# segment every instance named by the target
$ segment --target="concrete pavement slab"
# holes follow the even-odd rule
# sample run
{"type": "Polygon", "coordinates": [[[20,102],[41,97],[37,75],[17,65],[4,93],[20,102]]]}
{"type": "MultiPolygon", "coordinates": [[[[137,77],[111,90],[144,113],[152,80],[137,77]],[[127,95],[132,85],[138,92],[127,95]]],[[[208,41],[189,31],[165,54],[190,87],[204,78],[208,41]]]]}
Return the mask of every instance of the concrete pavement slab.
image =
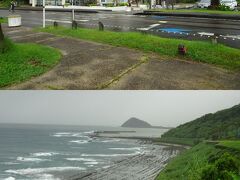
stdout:
{"type": "Polygon", "coordinates": [[[162,57],[158,55],[121,47],[116,47],[108,45],[76,39],[57,36],[51,34],[35,32],[25,28],[10,29],[4,26],[4,31],[8,37],[17,42],[25,42],[38,43],[59,49],[62,53],[62,59],[58,65],[48,72],[38,77],[33,78],[26,82],[8,87],[5,89],[104,89],[190,89],[240,89],[240,74],[235,72],[231,72],[214,66],[190,61],[182,61],[178,59],[162,57]]]}
{"type": "Polygon", "coordinates": [[[138,89],[159,89],[163,90],[174,89],[182,89],[186,90],[191,89],[191,90],[196,89],[240,89],[240,73],[233,73],[226,70],[209,65],[200,63],[169,59],[161,60],[157,59],[153,59],[148,62],[142,65],[135,69],[132,73],[127,75],[122,78],[117,82],[108,87],[110,89],[131,89],[129,90],[138,89]]]}

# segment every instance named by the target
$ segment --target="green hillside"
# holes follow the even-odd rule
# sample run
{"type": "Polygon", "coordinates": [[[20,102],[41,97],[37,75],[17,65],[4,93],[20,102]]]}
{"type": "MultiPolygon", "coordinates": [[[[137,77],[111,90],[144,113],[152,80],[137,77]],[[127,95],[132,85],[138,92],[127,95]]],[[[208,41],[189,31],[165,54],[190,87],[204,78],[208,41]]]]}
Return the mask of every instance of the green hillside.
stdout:
{"type": "Polygon", "coordinates": [[[207,114],[195,120],[185,124],[181,125],[176,128],[170,130],[164,134],[162,135],[162,139],[173,138],[185,138],[202,139],[214,140],[223,139],[236,139],[240,138],[240,104],[231,108],[219,111],[215,113],[207,114]]]}
{"type": "Polygon", "coordinates": [[[193,147],[183,152],[179,155],[171,160],[170,162],[159,175],[156,179],[159,180],[203,180],[207,179],[216,180],[239,180],[240,178],[240,128],[240,104],[235,106],[212,114],[208,114],[188,123],[181,125],[176,128],[170,130],[163,135],[162,136],[159,141],[162,142],[185,144],[193,147]]]}

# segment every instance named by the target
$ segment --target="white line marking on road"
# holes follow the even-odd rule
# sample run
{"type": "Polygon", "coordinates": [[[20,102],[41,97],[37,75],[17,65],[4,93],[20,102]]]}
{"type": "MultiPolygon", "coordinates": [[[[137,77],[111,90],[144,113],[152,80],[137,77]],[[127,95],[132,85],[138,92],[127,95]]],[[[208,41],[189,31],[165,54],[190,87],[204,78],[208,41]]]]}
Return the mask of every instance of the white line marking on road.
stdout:
{"type": "Polygon", "coordinates": [[[198,35],[199,33],[202,37],[203,35],[206,36],[214,36],[214,33],[202,32],[198,32],[198,35]]]}
{"type": "Polygon", "coordinates": [[[240,35],[226,35],[222,37],[228,38],[237,39],[239,39],[240,41],[240,35]]]}
{"type": "Polygon", "coordinates": [[[160,23],[167,23],[169,21],[157,21],[160,23]]]}
{"type": "Polygon", "coordinates": [[[88,22],[90,20],[77,20],[75,21],[84,22],[88,22]]]}
{"type": "Polygon", "coordinates": [[[71,21],[59,20],[46,19],[46,21],[50,22],[54,22],[57,21],[55,22],[68,23],[73,23],[71,21]]]}
{"type": "Polygon", "coordinates": [[[147,31],[151,29],[160,25],[161,24],[153,24],[151,25],[146,28],[137,28],[137,30],[147,31]]]}

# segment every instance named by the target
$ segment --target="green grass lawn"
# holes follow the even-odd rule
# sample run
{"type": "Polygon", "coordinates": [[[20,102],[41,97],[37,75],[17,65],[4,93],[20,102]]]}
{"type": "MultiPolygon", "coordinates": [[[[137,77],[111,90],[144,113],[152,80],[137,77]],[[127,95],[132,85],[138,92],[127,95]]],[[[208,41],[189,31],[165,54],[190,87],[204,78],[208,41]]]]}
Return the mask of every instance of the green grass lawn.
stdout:
{"type": "Polygon", "coordinates": [[[229,69],[236,70],[240,70],[240,50],[228,47],[220,44],[214,45],[209,42],[195,41],[182,40],[178,39],[162,38],[157,36],[152,35],[148,35],[136,32],[122,32],[100,31],[92,29],[79,28],[78,30],[73,30],[69,28],[60,27],[56,28],[52,27],[48,27],[44,29],[37,29],[40,31],[47,32],[58,35],[63,36],[67,36],[87,40],[119,46],[137,49],[147,52],[153,52],[170,57],[179,58],[187,60],[193,60],[198,62],[202,62],[217,65],[229,69]],[[186,57],[179,56],[177,52],[177,48],[179,44],[183,44],[187,47],[188,51],[186,57]]]}
{"type": "Polygon", "coordinates": [[[225,141],[220,141],[218,144],[218,145],[233,149],[238,150],[240,151],[240,140],[234,140],[236,141],[232,140],[233,141],[229,140],[223,140],[225,141]]]}
{"type": "Polygon", "coordinates": [[[210,144],[200,143],[192,148],[183,152],[179,155],[170,161],[169,164],[165,167],[163,171],[161,171],[159,175],[156,179],[159,180],[200,180],[201,173],[203,168],[208,164],[208,160],[210,156],[214,155],[220,151],[214,147],[216,146],[210,144]]]}
{"type": "Polygon", "coordinates": [[[224,11],[216,10],[200,9],[184,9],[186,10],[182,9],[176,10],[177,9],[172,10],[168,9],[170,10],[164,9],[166,10],[160,9],[155,9],[157,10],[152,10],[155,11],[163,12],[174,13],[178,12],[181,13],[201,13],[214,14],[218,14],[233,15],[240,15],[240,11],[224,11]]]}
{"type": "Polygon", "coordinates": [[[61,56],[60,52],[58,50],[40,45],[34,44],[15,44],[6,39],[6,44],[8,44],[8,50],[2,54],[0,54],[0,88],[16,83],[18,83],[39,75],[47,71],[57,64],[61,56]]]}
{"type": "Polygon", "coordinates": [[[0,17],[0,23],[7,23],[7,18],[3,17],[0,17]]]}
{"type": "Polygon", "coordinates": [[[156,140],[157,141],[156,143],[160,142],[161,144],[161,142],[168,143],[179,144],[184,145],[193,146],[197,143],[196,142],[202,141],[200,139],[192,138],[183,138],[167,137],[163,137],[156,140]]]}

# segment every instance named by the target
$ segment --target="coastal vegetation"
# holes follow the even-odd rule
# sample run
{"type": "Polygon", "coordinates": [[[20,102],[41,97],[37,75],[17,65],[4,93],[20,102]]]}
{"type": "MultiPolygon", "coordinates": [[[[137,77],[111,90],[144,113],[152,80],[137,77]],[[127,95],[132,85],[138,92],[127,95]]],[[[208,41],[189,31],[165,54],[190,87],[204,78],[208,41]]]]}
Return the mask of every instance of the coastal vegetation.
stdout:
{"type": "Polygon", "coordinates": [[[235,150],[240,151],[240,141],[235,141],[237,140],[233,141],[235,140],[222,140],[224,141],[220,141],[218,144],[218,146],[223,146],[221,147],[229,148],[235,150]]]}
{"type": "Polygon", "coordinates": [[[202,140],[203,139],[212,140],[227,139],[231,139],[240,138],[240,105],[237,105],[233,107],[232,108],[216,112],[217,113],[211,114],[213,113],[207,114],[195,120],[179,126],[176,128],[170,130],[161,136],[164,138],[190,138],[202,140]]]}
{"type": "Polygon", "coordinates": [[[219,66],[225,68],[233,70],[240,70],[240,50],[228,47],[221,44],[212,44],[211,42],[195,41],[184,40],[178,39],[164,38],[148,34],[136,32],[121,32],[103,31],[99,31],[95,29],[88,29],[84,28],[72,29],[64,27],[59,27],[55,28],[51,26],[50,27],[38,29],[38,31],[46,32],[61,36],[64,36],[87,40],[118,46],[126,47],[140,50],[146,52],[154,52],[160,55],[175,58],[200,62],[207,63],[219,66]],[[184,44],[187,49],[187,54],[184,56],[178,54],[178,44],[184,44]]]}
{"type": "Polygon", "coordinates": [[[170,130],[162,135],[162,137],[157,141],[164,142],[191,145],[192,147],[173,159],[159,175],[157,179],[165,180],[166,179],[199,180],[206,179],[217,180],[221,179],[234,180],[240,179],[240,160],[239,162],[240,154],[240,135],[239,131],[240,127],[240,105],[233,106],[234,107],[217,112],[213,114],[208,114],[188,123],[181,125],[176,128],[170,130]]]}
{"type": "Polygon", "coordinates": [[[5,17],[0,17],[0,23],[7,23],[7,18],[5,17]]]}
{"type": "Polygon", "coordinates": [[[196,180],[209,179],[214,180],[223,179],[236,180],[240,178],[239,174],[239,170],[240,166],[238,160],[240,156],[240,151],[236,152],[229,149],[224,149],[220,148],[214,144],[206,142],[202,142],[195,146],[190,149],[183,152],[178,156],[173,159],[159,175],[156,180],[166,180],[170,179],[177,180],[196,180]]]}
{"type": "Polygon", "coordinates": [[[22,44],[14,43],[8,39],[4,38],[3,42],[4,46],[4,50],[0,54],[0,69],[1,67],[0,76],[0,88],[10,85],[14,83],[18,83],[31,78],[39,75],[47,71],[57,64],[60,59],[61,55],[59,51],[55,49],[48,47],[40,45],[27,43],[28,44],[22,44]]]}

